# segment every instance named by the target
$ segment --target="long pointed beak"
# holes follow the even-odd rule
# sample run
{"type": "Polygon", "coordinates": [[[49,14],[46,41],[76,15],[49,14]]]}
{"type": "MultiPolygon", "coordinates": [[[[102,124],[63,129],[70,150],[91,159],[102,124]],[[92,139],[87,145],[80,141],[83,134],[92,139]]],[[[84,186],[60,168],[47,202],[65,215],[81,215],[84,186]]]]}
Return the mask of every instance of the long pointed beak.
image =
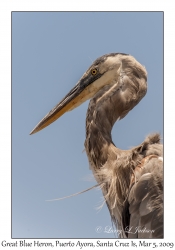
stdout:
{"type": "Polygon", "coordinates": [[[82,104],[84,102],[93,96],[95,90],[93,80],[87,76],[83,76],[85,77],[82,77],[75,87],[63,98],[61,102],[60,102],[43,118],[36,126],[31,132],[30,135],[35,133],[41,130],[52,123],[56,120],[66,112],[71,110],[82,104]]]}
{"type": "Polygon", "coordinates": [[[91,98],[103,87],[107,85],[111,84],[114,73],[115,71],[115,77],[120,74],[119,73],[120,69],[120,63],[118,67],[117,68],[117,72],[115,68],[102,73],[98,72],[98,74],[94,76],[88,73],[90,71],[89,70],[86,72],[72,90],[64,97],[62,101],[57,104],[36,126],[31,132],[30,135],[35,133],[41,130],[52,123],[56,120],[66,112],[71,110],[82,104],[82,103],[91,98]],[[113,70],[113,74],[111,73],[113,70]]]}

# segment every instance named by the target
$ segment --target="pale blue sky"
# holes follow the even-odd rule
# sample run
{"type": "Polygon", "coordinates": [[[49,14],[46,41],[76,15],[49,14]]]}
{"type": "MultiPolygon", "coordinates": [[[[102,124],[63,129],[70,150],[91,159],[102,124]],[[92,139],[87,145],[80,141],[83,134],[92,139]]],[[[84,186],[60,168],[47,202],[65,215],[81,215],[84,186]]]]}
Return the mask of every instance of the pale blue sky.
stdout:
{"type": "Polygon", "coordinates": [[[111,221],[106,205],[99,211],[95,209],[102,203],[102,193],[98,190],[92,190],[84,194],[64,200],[53,202],[48,202],[44,200],[66,196],[88,188],[96,183],[92,176],[84,149],[85,131],[85,120],[88,101],[73,111],[67,113],[50,126],[36,134],[29,136],[30,132],[34,127],[65,95],[77,82],[82,75],[95,59],[104,54],[114,52],[121,52],[131,54],[141,63],[145,66],[148,72],[148,92],[144,99],[122,120],[115,124],[112,132],[114,144],[123,149],[127,149],[142,142],[147,134],[157,131],[163,136],[163,14],[159,12],[131,12],[17,12],[13,12],[12,17],[12,237],[21,238],[113,238],[115,234],[102,232],[106,226],[111,226],[111,221]],[[97,226],[101,226],[103,230],[100,234],[95,231],[97,226]]]}

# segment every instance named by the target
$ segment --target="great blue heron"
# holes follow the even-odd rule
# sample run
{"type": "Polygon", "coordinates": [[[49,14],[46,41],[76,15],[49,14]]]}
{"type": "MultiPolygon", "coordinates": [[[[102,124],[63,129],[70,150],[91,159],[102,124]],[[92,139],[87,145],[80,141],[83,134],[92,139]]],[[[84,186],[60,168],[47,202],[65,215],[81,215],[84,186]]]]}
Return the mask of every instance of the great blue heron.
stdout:
{"type": "Polygon", "coordinates": [[[111,53],[100,57],[92,64],[75,86],[38,124],[31,132],[32,135],[44,128],[53,122],[66,112],[75,108],[88,99],[92,98],[89,104],[86,120],[86,132],[85,149],[95,178],[101,188],[109,210],[112,219],[117,229],[121,229],[121,237],[136,238],[163,238],[163,147],[160,142],[160,134],[154,134],[147,137],[144,142],[138,146],[128,150],[122,150],[116,147],[113,142],[111,136],[111,131],[113,126],[116,121],[123,118],[145,95],[147,90],[147,74],[146,70],[135,58],[130,55],[121,53],[111,53]]]}

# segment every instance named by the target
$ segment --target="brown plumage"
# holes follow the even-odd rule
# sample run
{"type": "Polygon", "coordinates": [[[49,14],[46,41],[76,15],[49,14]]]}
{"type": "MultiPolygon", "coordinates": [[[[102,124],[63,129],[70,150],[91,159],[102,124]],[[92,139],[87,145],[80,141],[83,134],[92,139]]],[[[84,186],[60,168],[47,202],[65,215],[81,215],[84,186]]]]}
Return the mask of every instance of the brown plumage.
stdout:
{"type": "Polygon", "coordinates": [[[116,53],[112,53],[101,57],[96,60],[85,73],[77,84],[55,108],[48,113],[30,134],[37,132],[47,126],[58,118],[67,111],[71,110],[90,98],[92,98],[88,108],[86,120],[86,132],[85,149],[94,175],[101,188],[109,210],[112,219],[117,229],[122,231],[119,237],[138,238],[163,238],[163,164],[162,160],[163,152],[163,147],[161,143],[159,134],[154,134],[147,137],[143,143],[129,150],[122,150],[116,147],[113,142],[111,136],[111,131],[113,126],[116,121],[125,117],[130,110],[143,98],[147,90],[147,73],[145,68],[130,55],[116,53]]]}

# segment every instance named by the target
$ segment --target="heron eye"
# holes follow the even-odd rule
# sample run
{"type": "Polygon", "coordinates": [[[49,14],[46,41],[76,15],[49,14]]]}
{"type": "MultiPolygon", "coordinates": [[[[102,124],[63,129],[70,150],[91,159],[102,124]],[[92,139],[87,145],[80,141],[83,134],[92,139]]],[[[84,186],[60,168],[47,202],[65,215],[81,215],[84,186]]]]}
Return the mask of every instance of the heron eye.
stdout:
{"type": "Polygon", "coordinates": [[[96,75],[97,73],[97,69],[92,69],[91,72],[92,75],[96,75]]]}

